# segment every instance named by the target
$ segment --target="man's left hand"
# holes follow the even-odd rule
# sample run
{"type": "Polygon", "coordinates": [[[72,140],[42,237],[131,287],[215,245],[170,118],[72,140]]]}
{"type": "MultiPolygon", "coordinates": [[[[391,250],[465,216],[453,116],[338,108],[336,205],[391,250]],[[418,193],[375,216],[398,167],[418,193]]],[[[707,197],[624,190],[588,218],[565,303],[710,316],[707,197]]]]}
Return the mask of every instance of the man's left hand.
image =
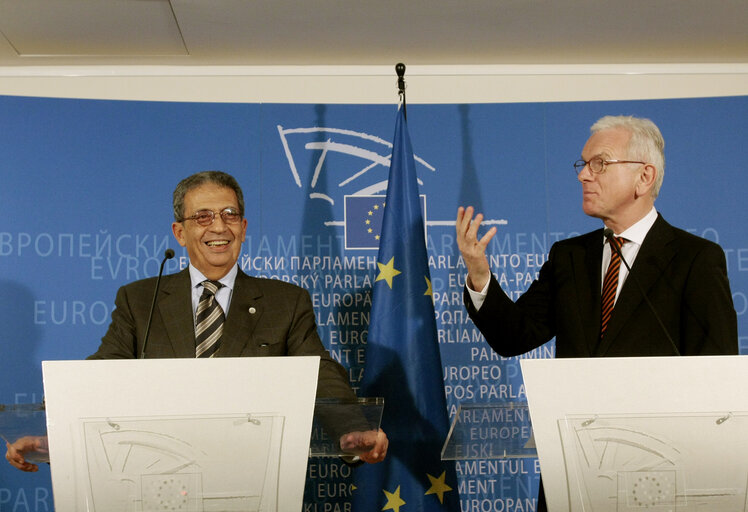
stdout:
{"type": "Polygon", "coordinates": [[[381,429],[378,430],[351,432],[344,435],[340,438],[340,445],[342,450],[348,453],[355,454],[363,461],[371,464],[381,462],[386,457],[389,441],[384,431],[381,429]]]}

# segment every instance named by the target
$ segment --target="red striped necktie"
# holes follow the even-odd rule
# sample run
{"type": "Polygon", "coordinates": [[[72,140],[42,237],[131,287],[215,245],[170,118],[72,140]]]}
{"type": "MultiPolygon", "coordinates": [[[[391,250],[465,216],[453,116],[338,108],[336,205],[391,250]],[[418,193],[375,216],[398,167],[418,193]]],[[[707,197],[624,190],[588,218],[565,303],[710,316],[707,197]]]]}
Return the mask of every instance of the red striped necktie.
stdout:
{"type": "Polygon", "coordinates": [[[601,327],[600,338],[602,338],[607,328],[615,303],[615,298],[618,285],[619,273],[621,264],[620,249],[628,241],[620,237],[611,237],[609,240],[611,244],[611,258],[603,283],[601,306],[601,327]],[[618,250],[612,246],[614,243],[618,250]]]}

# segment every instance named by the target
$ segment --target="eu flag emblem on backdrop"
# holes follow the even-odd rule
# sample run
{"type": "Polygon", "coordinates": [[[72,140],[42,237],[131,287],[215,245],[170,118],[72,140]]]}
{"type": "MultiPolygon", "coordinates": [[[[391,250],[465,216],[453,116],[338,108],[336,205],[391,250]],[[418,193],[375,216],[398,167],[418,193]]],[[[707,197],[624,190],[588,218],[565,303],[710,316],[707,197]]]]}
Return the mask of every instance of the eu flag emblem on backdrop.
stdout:
{"type": "Polygon", "coordinates": [[[345,242],[345,249],[378,249],[381,232],[385,199],[385,195],[345,195],[344,200],[345,242]]]}
{"type": "MultiPolygon", "coordinates": [[[[378,249],[381,234],[386,196],[382,195],[345,195],[344,199],[345,249],[378,249]]],[[[420,195],[422,211],[426,212],[426,195],[420,195]]]]}
{"type": "Polygon", "coordinates": [[[365,465],[356,469],[353,510],[357,512],[380,511],[409,512],[459,511],[459,500],[454,462],[440,460],[441,448],[448,431],[448,420],[424,231],[424,225],[413,154],[402,107],[397,116],[382,231],[379,248],[366,353],[366,363],[361,388],[362,396],[381,396],[385,398],[382,426],[390,441],[387,458],[379,464],[365,465]]]}

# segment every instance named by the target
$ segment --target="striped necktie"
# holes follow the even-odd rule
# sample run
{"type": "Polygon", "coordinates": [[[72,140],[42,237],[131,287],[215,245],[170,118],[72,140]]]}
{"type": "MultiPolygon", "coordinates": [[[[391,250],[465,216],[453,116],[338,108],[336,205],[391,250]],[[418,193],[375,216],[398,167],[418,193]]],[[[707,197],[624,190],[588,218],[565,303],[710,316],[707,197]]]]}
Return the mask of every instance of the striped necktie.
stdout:
{"type": "Polygon", "coordinates": [[[222,334],[225,317],[223,310],[215,297],[216,291],[224,285],[216,281],[207,280],[201,283],[204,289],[198,304],[196,314],[196,327],[195,331],[196,347],[196,357],[201,358],[214,357],[220,346],[220,339],[222,334]]]}
{"type": "Polygon", "coordinates": [[[600,338],[602,338],[607,328],[615,303],[616,292],[618,287],[619,273],[621,264],[620,249],[628,240],[620,237],[612,237],[609,239],[611,246],[611,259],[603,283],[601,305],[601,325],[600,338]],[[614,243],[618,250],[613,247],[614,243]]]}

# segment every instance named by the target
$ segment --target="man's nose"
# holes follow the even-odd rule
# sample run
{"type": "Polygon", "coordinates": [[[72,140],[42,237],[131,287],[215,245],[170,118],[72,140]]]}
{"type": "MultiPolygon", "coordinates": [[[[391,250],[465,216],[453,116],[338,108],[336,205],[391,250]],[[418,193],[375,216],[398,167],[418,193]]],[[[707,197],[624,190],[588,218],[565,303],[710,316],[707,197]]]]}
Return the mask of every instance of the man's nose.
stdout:
{"type": "Polygon", "coordinates": [[[578,174],[577,176],[579,181],[581,182],[590,181],[593,179],[593,174],[591,170],[590,171],[589,163],[587,163],[581,170],[578,174]]]}
{"type": "Polygon", "coordinates": [[[224,221],[221,215],[216,215],[213,222],[211,224],[209,230],[217,232],[223,232],[228,229],[228,225],[224,221]]]}

